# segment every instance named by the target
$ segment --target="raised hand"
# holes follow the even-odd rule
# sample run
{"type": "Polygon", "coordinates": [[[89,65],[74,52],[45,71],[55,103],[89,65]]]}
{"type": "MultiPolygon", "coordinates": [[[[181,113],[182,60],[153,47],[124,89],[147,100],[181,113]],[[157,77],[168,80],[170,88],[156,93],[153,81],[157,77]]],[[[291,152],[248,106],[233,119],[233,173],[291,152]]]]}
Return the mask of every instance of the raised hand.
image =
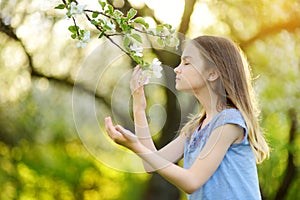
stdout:
{"type": "Polygon", "coordinates": [[[135,146],[139,144],[139,142],[137,136],[130,131],[126,129],[119,125],[114,126],[110,117],[106,117],[105,120],[105,124],[106,130],[110,138],[116,143],[125,147],[126,147],[131,150],[134,150],[135,146]]]}
{"type": "Polygon", "coordinates": [[[130,82],[130,87],[133,97],[133,102],[134,110],[145,110],[146,108],[146,100],[143,87],[146,83],[147,85],[147,77],[146,77],[141,73],[143,72],[141,67],[140,66],[136,66],[132,74],[132,76],[130,82]]]}

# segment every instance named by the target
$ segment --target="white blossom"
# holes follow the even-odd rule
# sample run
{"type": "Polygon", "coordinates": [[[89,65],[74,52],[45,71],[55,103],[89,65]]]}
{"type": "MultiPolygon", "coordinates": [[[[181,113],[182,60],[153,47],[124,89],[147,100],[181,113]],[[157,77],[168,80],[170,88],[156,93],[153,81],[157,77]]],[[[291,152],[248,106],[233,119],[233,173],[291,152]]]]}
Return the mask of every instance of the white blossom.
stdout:
{"type": "Polygon", "coordinates": [[[87,43],[88,42],[90,41],[90,31],[85,31],[84,34],[82,41],[87,43]]]}
{"type": "Polygon", "coordinates": [[[157,58],[154,58],[151,65],[150,64],[150,69],[151,69],[153,73],[156,78],[161,78],[162,74],[161,73],[162,70],[161,63],[157,58]]]}
{"type": "Polygon", "coordinates": [[[140,77],[139,76],[139,81],[141,84],[142,82],[144,86],[145,85],[149,83],[150,81],[151,76],[152,78],[152,71],[148,70],[143,70],[140,77]]]}
{"type": "Polygon", "coordinates": [[[82,47],[80,48],[85,48],[87,44],[90,40],[90,31],[85,31],[83,37],[76,45],[78,48],[82,47]]]}
{"type": "Polygon", "coordinates": [[[87,43],[86,43],[81,40],[78,42],[77,42],[76,46],[79,48],[85,48],[87,45],[87,43]]]}
{"type": "Polygon", "coordinates": [[[74,3],[76,2],[71,2],[70,7],[70,13],[71,15],[82,14],[84,11],[84,7],[85,9],[86,5],[81,5],[74,3]]]}
{"type": "Polygon", "coordinates": [[[137,57],[142,57],[143,56],[142,51],[143,53],[143,47],[138,46],[137,43],[133,43],[133,44],[129,46],[130,50],[134,51],[134,55],[139,56],[137,57]]]}
{"type": "Polygon", "coordinates": [[[104,19],[105,25],[106,25],[112,30],[107,30],[110,32],[115,32],[116,26],[114,23],[109,20],[104,19]]]}
{"type": "Polygon", "coordinates": [[[163,77],[161,72],[163,68],[161,66],[161,62],[156,58],[154,58],[151,64],[148,69],[143,70],[140,77],[139,78],[139,82],[143,84],[144,85],[148,84],[150,82],[150,78],[154,77],[159,78],[163,77]]]}

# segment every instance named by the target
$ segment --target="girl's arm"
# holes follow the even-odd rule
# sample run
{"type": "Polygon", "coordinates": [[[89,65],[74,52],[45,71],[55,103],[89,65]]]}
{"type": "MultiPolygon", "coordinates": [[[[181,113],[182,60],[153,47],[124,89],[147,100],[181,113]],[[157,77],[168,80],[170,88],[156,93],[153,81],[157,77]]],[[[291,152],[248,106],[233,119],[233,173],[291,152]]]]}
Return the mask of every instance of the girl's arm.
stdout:
{"type": "MultiPolygon", "coordinates": [[[[157,151],[157,155],[158,154],[167,160],[171,162],[176,162],[182,157],[183,153],[185,138],[183,135],[178,137],[163,148],[158,151],[157,150],[151,136],[147,120],[145,111],[146,107],[146,100],[143,86],[145,82],[141,77],[142,70],[138,65],[134,71],[130,83],[130,87],[132,92],[133,100],[133,111],[135,127],[135,132],[141,144],[142,144],[150,150],[153,151],[157,151]]],[[[144,163],[144,168],[145,166],[146,171],[152,171],[150,166],[144,163]]]]}
{"type": "Polygon", "coordinates": [[[140,143],[136,136],[134,134],[120,126],[113,126],[110,118],[106,118],[106,128],[109,135],[115,142],[128,148],[135,152],[137,154],[161,175],[173,184],[187,193],[193,193],[205,183],[212,175],[218,167],[231,144],[243,137],[243,129],[237,125],[227,124],[215,129],[209,138],[205,146],[192,166],[188,169],[182,168],[170,162],[162,157],[157,153],[152,151],[140,143]]]}

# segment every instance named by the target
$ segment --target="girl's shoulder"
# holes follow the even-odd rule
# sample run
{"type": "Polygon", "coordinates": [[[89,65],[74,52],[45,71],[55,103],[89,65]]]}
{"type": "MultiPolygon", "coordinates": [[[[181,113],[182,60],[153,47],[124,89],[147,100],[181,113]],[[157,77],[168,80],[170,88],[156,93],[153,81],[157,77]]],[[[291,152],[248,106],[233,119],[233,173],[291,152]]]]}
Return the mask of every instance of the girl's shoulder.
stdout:
{"type": "Polygon", "coordinates": [[[227,124],[235,124],[240,126],[245,129],[246,127],[245,121],[241,113],[238,109],[234,108],[227,108],[218,113],[218,114],[214,121],[214,128],[227,124]]]}

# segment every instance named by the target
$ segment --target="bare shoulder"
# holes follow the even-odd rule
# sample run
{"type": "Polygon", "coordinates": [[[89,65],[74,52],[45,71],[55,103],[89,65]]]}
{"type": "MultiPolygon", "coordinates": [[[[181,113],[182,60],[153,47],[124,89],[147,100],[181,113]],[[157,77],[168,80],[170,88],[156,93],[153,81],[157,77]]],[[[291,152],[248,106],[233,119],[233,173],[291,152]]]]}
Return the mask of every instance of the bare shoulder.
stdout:
{"type": "Polygon", "coordinates": [[[213,133],[221,133],[223,140],[226,140],[226,142],[231,143],[237,143],[242,141],[244,137],[245,130],[240,126],[235,124],[229,124],[231,123],[227,124],[226,124],[219,127],[214,130],[213,133]]]}

